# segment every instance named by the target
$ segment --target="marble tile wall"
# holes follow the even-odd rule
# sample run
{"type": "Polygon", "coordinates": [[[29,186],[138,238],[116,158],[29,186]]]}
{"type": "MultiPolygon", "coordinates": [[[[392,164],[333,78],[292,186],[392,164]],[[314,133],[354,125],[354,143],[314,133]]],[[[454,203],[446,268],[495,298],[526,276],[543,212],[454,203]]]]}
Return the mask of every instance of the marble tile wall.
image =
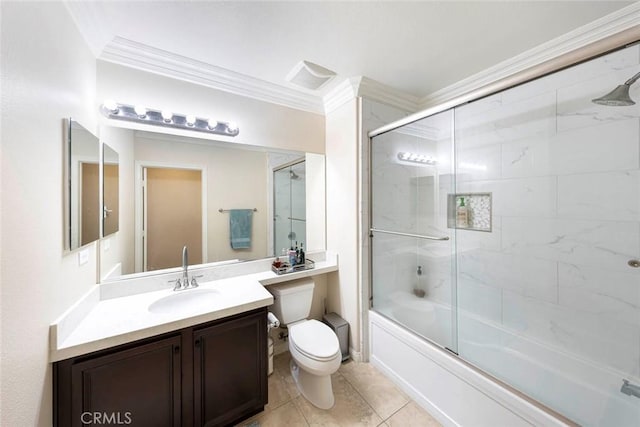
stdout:
{"type": "MultiPolygon", "coordinates": [[[[493,233],[483,233],[458,230],[456,234],[458,303],[461,308],[553,348],[569,353],[625,375],[640,376],[640,270],[628,267],[627,260],[640,258],[640,107],[606,107],[593,104],[590,100],[608,92],[640,70],[640,47],[634,46],[457,108],[455,112],[457,162],[484,166],[469,170],[458,167],[456,192],[493,192],[493,233]]],[[[631,97],[640,103],[640,87],[632,86],[631,97]]]]}

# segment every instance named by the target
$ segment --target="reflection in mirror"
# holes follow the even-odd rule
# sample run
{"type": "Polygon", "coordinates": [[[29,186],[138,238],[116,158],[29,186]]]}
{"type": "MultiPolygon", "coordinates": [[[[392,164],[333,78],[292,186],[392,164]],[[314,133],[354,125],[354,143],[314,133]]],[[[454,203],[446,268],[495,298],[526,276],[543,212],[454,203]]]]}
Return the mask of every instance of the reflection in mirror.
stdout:
{"type": "Polygon", "coordinates": [[[65,122],[66,135],[65,148],[65,235],[65,249],[73,250],[92,242],[98,239],[100,230],[99,177],[99,142],[98,138],[74,120],[68,118],[65,122]]]}
{"type": "Polygon", "coordinates": [[[103,237],[117,232],[119,227],[119,157],[117,152],[106,144],[103,144],[103,207],[102,211],[103,215],[103,237]]]}
{"type": "MultiPolygon", "coordinates": [[[[324,250],[324,155],[306,153],[142,131],[120,129],[116,132],[107,128],[104,132],[118,149],[120,172],[120,231],[103,242],[100,254],[103,280],[116,280],[139,275],[157,274],[169,268],[179,268],[182,264],[182,246],[187,245],[190,264],[227,263],[271,257],[282,250],[277,241],[288,241],[290,233],[295,232],[299,242],[304,242],[307,250],[324,250]],[[285,167],[301,177],[289,184],[297,195],[294,211],[289,211],[285,216],[304,219],[311,202],[315,227],[298,224],[291,228],[291,219],[284,230],[275,227],[274,210],[278,205],[275,200],[275,170],[285,167]],[[243,245],[232,244],[239,236],[232,236],[232,223],[242,211],[249,212],[250,227],[240,239],[243,245]],[[309,187],[308,176],[314,176],[309,187]],[[311,228],[313,236],[307,236],[311,228]]],[[[289,181],[294,177],[286,172],[289,181]]]]}
{"type": "Polygon", "coordinates": [[[305,200],[306,174],[305,159],[281,166],[274,170],[274,229],[275,249],[281,255],[285,255],[287,250],[296,247],[308,247],[306,240],[306,205],[305,200]]]}

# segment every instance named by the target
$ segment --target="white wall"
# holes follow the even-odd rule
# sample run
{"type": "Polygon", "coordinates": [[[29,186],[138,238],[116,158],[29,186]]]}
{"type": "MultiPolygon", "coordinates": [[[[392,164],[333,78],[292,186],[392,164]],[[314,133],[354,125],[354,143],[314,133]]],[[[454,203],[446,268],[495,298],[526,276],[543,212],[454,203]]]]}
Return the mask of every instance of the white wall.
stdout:
{"type": "Polygon", "coordinates": [[[2,345],[0,391],[2,406],[0,426],[52,425],[52,374],[48,363],[49,343],[49,324],[96,282],[96,244],[88,244],[89,263],[78,267],[77,253],[63,254],[62,186],[63,164],[63,118],[71,116],[96,134],[95,101],[95,60],[62,3],[17,3],[1,2],[1,89],[2,147],[1,174],[2,184],[0,225],[2,256],[0,263],[1,285],[0,312],[2,345]]]}
{"type": "Polygon", "coordinates": [[[338,253],[340,267],[338,272],[328,274],[327,287],[327,303],[328,311],[333,311],[342,316],[350,325],[350,348],[355,357],[359,357],[360,349],[360,325],[358,288],[359,276],[358,256],[360,251],[358,237],[359,223],[357,214],[359,202],[358,176],[359,154],[358,147],[359,127],[359,99],[354,98],[326,116],[326,172],[327,194],[326,198],[327,208],[327,249],[338,253]]]}
{"type": "MultiPolygon", "coordinates": [[[[204,118],[217,118],[223,121],[234,121],[239,125],[240,134],[234,138],[214,136],[199,132],[199,137],[260,146],[316,153],[324,153],[325,121],[322,115],[297,110],[231,94],[194,84],[98,60],[97,71],[97,103],[102,103],[106,98],[133,105],[141,104],[149,108],[162,109],[167,108],[176,113],[191,114],[204,118]]],[[[112,122],[113,126],[117,125],[153,131],[158,129],[147,126],[112,122]]],[[[175,134],[188,135],[194,132],[175,130],[175,134]]],[[[172,133],[169,128],[166,133],[172,133]]]]}

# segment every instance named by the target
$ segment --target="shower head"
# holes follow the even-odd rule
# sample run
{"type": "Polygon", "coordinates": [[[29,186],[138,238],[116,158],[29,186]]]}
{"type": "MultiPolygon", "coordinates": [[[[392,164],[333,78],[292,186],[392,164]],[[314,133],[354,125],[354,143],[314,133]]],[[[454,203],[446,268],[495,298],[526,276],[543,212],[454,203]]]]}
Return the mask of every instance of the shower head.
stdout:
{"type": "Polygon", "coordinates": [[[299,179],[299,176],[292,170],[290,170],[290,178],[293,179],[299,179]]]}
{"type": "Polygon", "coordinates": [[[630,97],[629,92],[631,85],[637,81],[640,77],[640,73],[639,72],[623,84],[618,86],[612,91],[605,95],[599,98],[593,99],[592,102],[596,104],[608,106],[628,106],[636,104],[630,97]]]}

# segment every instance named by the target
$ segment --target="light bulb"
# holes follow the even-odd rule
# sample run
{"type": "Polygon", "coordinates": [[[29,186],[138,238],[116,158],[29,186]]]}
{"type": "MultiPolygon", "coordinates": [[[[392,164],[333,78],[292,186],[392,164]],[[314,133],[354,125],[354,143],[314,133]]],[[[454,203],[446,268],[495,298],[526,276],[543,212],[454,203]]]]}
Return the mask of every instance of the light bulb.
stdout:
{"type": "Polygon", "coordinates": [[[234,132],[238,130],[238,126],[236,122],[230,122],[227,124],[227,128],[228,128],[230,132],[234,132]]]}
{"type": "Polygon", "coordinates": [[[218,121],[214,119],[209,119],[208,122],[208,128],[211,130],[215,129],[217,127],[218,123],[218,121]]]}
{"type": "Polygon", "coordinates": [[[137,104],[134,108],[135,113],[137,114],[138,118],[142,118],[141,119],[146,117],[147,110],[145,107],[138,105],[137,104]]]}
{"type": "Polygon", "coordinates": [[[186,118],[186,122],[188,126],[194,126],[196,121],[196,117],[193,115],[187,115],[186,118]]]}
{"type": "Polygon", "coordinates": [[[119,111],[118,105],[114,100],[108,99],[110,100],[105,100],[103,105],[109,112],[113,114],[117,114],[119,111]]]}
{"type": "Polygon", "coordinates": [[[173,114],[172,112],[167,110],[163,110],[161,113],[162,119],[163,117],[164,122],[169,123],[172,121],[173,114]]]}

